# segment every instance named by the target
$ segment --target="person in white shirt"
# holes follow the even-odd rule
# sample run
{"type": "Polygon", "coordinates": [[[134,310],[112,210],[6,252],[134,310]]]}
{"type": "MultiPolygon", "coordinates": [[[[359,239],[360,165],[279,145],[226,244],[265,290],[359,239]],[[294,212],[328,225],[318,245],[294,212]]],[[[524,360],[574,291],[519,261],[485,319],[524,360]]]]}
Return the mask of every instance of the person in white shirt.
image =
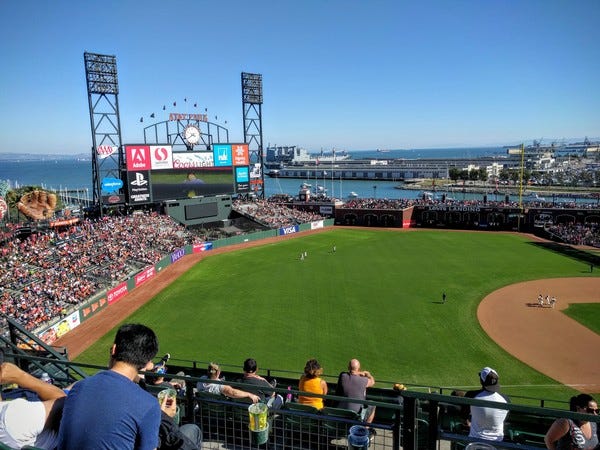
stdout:
{"type": "MultiPolygon", "coordinates": [[[[491,407],[476,406],[471,405],[470,410],[471,414],[470,423],[470,430],[469,437],[493,441],[502,441],[504,437],[504,422],[508,413],[508,410],[491,407]]],[[[485,367],[479,372],[479,377],[482,388],[478,390],[468,391],[465,395],[465,397],[481,400],[486,400],[491,402],[506,403],[510,402],[509,398],[498,392],[500,388],[498,373],[493,369],[489,367],[485,367]]]]}

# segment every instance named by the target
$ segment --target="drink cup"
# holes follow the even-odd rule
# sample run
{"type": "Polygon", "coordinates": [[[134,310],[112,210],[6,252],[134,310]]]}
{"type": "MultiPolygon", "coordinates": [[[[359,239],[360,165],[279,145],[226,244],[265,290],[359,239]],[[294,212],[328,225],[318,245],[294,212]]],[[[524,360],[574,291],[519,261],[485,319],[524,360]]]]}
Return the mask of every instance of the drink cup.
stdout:
{"type": "Polygon", "coordinates": [[[164,397],[168,397],[168,399],[172,399],[172,400],[176,399],[177,393],[175,389],[172,389],[168,388],[159,392],[157,395],[158,400],[161,405],[163,404],[164,397]]]}

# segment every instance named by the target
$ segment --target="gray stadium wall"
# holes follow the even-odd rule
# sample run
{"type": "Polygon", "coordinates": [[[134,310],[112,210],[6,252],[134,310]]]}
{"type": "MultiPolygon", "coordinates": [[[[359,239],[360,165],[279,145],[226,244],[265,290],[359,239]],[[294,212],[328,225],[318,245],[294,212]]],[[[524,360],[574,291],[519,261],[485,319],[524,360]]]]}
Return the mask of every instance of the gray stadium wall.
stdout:
{"type": "Polygon", "coordinates": [[[231,196],[227,195],[222,196],[202,197],[196,197],[188,199],[173,200],[165,202],[165,213],[180,223],[186,226],[202,225],[203,224],[224,221],[229,218],[232,208],[232,201],[231,196]]]}

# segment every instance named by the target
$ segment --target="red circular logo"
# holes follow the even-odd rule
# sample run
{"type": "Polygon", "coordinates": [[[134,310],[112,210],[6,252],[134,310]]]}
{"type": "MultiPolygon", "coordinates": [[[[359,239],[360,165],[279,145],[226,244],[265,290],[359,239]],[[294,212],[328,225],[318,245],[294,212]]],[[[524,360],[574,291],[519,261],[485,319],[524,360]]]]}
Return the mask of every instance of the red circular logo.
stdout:
{"type": "Polygon", "coordinates": [[[168,155],[167,149],[163,147],[161,147],[155,149],[155,159],[158,161],[164,161],[167,159],[168,155]]]}

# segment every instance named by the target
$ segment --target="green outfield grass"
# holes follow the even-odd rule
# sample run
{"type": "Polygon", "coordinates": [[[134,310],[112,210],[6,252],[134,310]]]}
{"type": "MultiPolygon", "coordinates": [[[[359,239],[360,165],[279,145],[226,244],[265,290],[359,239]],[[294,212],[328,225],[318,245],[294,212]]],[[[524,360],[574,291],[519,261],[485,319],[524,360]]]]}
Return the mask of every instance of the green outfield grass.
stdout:
{"type": "Polygon", "coordinates": [[[591,304],[583,304],[579,303],[569,305],[567,309],[563,310],[565,314],[584,325],[598,334],[600,334],[600,304],[595,303],[591,304]]]}
{"type": "MultiPolygon", "coordinates": [[[[487,364],[499,371],[504,393],[565,400],[574,392],[515,359],[492,341],[481,328],[476,317],[476,308],[483,297],[502,286],[522,281],[543,278],[590,276],[587,263],[541,248],[522,236],[495,233],[434,231],[400,232],[366,229],[333,229],[321,233],[206,258],[127,320],[144,323],[156,330],[160,340],[161,352],[170,352],[175,358],[238,364],[248,357],[255,357],[261,366],[300,372],[308,358],[317,357],[328,375],[334,375],[344,369],[349,359],[355,357],[380,380],[464,388],[477,386],[477,372],[487,364]],[[441,304],[442,291],[447,293],[447,304],[441,304]],[[308,251],[307,259],[300,261],[299,254],[308,251]]],[[[107,350],[114,336],[113,330],[76,360],[105,365],[107,350]]]]}

